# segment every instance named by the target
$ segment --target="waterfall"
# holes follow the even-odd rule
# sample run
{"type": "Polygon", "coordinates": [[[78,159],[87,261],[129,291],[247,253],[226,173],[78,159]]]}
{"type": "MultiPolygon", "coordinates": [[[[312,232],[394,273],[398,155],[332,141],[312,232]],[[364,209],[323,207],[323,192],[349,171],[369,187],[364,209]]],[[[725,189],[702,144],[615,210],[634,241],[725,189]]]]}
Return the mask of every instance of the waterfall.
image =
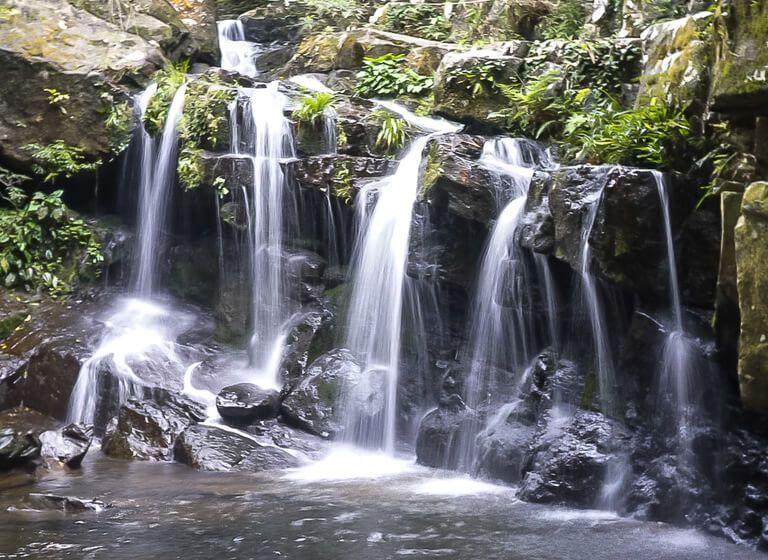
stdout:
{"type": "Polygon", "coordinates": [[[258,73],[254,61],[256,50],[254,43],[246,41],[242,20],[222,20],[217,22],[218,37],[221,56],[220,66],[224,70],[237,72],[248,77],[256,77],[258,73]]]}
{"type": "Polygon", "coordinates": [[[692,388],[694,369],[696,362],[694,343],[684,330],[682,308],[669,209],[669,199],[664,176],[660,171],[652,171],[658,191],[662,213],[666,251],[669,274],[669,292],[672,315],[672,325],[665,325],[666,334],[659,377],[658,397],[660,414],[671,413],[677,436],[680,459],[687,461],[692,458],[691,424],[695,413],[692,400],[692,388]],[[671,398],[671,412],[665,404],[671,398]]]}
{"type": "MultiPolygon", "coordinates": [[[[481,165],[507,181],[498,183],[508,187],[495,193],[500,202],[509,200],[497,220],[483,255],[470,311],[470,322],[467,337],[468,345],[464,352],[468,368],[464,398],[471,408],[484,407],[492,401],[499,402],[519,397],[528,378],[529,365],[534,356],[540,351],[542,342],[538,327],[539,319],[534,313],[537,286],[541,284],[539,272],[549,273],[548,264],[532,260],[528,252],[521,247],[517,236],[526,201],[526,197],[533,175],[533,168],[539,160],[535,145],[523,140],[508,138],[494,138],[485,143],[480,160],[481,165]]],[[[475,443],[473,437],[466,437],[459,445],[460,468],[470,470],[475,458],[475,443]]],[[[558,328],[553,325],[556,320],[555,295],[547,293],[545,298],[548,303],[547,329],[553,339],[558,328]]],[[[551,277],[544,275],[545,292],[553,289],[551,277]]]]}
{"type": "Polygon", "coordinates": [[[267,87],[241,90],[233,106],[231,122],[237,123],[237,105],[242,107],[242,125],[232,125],[232,143],[234,155],[250,159],[253,171],[252,181],[247,190],[247,225],[250,262],[250,282],[252,289],[252,334],[249,346],[250,365],[257,371],[257,383],[269,386],[279,386],[277,372],[282,354],[283,344],[293,309],[289,298],[283,250],[283,232],[287,207],[284,202],[285,180],[280,163],[281,159],[293,157],[293,140],[288,119],[283,115],[288,100],[278,90],[278,82],[272,82],[267,87]]]}
{"type": "Polygon", "coordinates": [[[414,141],[393,175],[368,185],[361,190],[357,198],[357,216],[359,231],[353,258],[353,289],[348,312],[346,344],[364,363],[363,378],[352,390],[351,406],[347,408],[345,422],[349,439],[365,447],[382,448],[390,453],[394,450],[395,436],[394,432],[403,295],[403,285],[407,259],[412,208],[417,198],[422,155],[430,136],[426,136],[414,141]],[[376,392],[382,391],[383,405],[381,410],[371,411],[359,406],[374,386],[376,392]],[[370,204],[372,196],[376,196],[376,203],[370,204]]]}
{"type": "Polygon", "coordinates": [[[142,157],[142,167],[140,192],[139,219],[137,231],[138,262],[134,282],[134,292],[143,297],[150,297],[154,294],[158,257],[162,250],[161,235],[163,226],[167,217],[167,207],[172,188],[175,184],[178,146],[178,124],[183,111],[186,85],[182,85],[175,93],[166,117],[160,144],[154,159],[154,163],[150,166],[151,158],[142,157]]]}

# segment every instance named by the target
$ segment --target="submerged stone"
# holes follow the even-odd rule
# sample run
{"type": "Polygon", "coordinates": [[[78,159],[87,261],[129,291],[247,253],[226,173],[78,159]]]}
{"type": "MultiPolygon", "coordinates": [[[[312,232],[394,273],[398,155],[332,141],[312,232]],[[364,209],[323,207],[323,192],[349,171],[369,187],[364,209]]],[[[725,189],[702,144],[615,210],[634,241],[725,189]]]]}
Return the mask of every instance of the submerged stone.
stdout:
{"type": "Polygon", "coordinates": [[[58,430],[44,431],[39,437],[42,444],[42,449],[41,453],[43,457],[50,457],[71,468],[78,468],[89,449],[93,438],[93,426],[79,424],[70,424],[58,430]]]}

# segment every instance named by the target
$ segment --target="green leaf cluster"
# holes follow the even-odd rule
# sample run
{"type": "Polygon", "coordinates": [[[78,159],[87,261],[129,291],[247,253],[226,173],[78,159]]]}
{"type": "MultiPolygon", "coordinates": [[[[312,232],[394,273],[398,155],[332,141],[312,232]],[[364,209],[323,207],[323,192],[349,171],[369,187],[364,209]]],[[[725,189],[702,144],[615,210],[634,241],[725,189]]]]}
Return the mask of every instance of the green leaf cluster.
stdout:
{"type": "Polygon", "coordinates": [[[408,139],[407,122],[403,119],[396,116],[388,110],[380,109],[372,113],[372,117],[379,128],[376,140],[376,146],[381,149],[389,153],[395,152],[403,147],[408,139]]]}
{"type": "Polygon", "coordinates": [[[505,66],[503,61],[489,59],[478,63],[470,67],[461,67],[451,70],[446,77],[446,83],[451,86],[465,89],[474,98],[489,94],[496,94],[500,92],[498,85],[505,66]]]}
{"type": "Polygon", "coordinates": [[[304,16],[301,22],[302,29],[306,34],[331,29],[342,30],[352,25],[363,22],[369,12],[368,8],[356,0],[300,0],[303,6],[304,16]]]}
{"type": "Polygon", "coordinates": [[[102,247],[97,237],[84,221],[72,213],[63,203],[61,189],[48,194],[36,192],[30,196],[20,189],[13,187],[6,189],[3,197],[11,206],[0,210],[0,277],[6,287],[22,288],[31,291],[43,290],[54,296],[70,292],[75,281],[89,271],[98,276],[98,266],[103,260],[102,247]]]}
{"type": "Polygon", "coordinates": [[[185,60],[174,64],[169,64],[154,74],[153,78],[158,87],[150,101],[144,115],[145,128],[150,135],[156,135],[163,130],[165,119],[177,89],[186,82],[189,65],[189,61],[185,60]]]}
{"type": "Polygon", "coordinates": [[[329,92],[318,92],[300,98],[297,106],[292,113],[293,118],[300,123],[315,127],[321,120],[327,110],[332,108],[336,101],[334,94],[329,92]]]}
{"type": "Polygon", "coordinates": [[[77,146],[70,145],[60,139],[46,145],[35,143],[26,144],[23,148],[30,153],[36,162],[33,169],[36,174],[43,175],[46,182],[51,182],[62,175],[67,178],[71,177],[79,172],[96,169],[102,162],[98,161],[88,161],[85,155],[85,150],[77,146]]]}
{"type": "Polygon", "coordinates": [[[542,38],[547,39],[574,39],[580,36],[587,18],[584,0],[562,0],[550,14],[542,19],[538,25],[542,38]]]}
{"type": "Polygon", "coordinates": [[[387,8],[382,24],[383,30],[439,41],[443,41],[449,38],[452,28],[451,22],[443,13],[442,4],[393,4],[387,8]]]}
{"type": "Polygon", "coordinates": [[[362,97],[373,98],[393,98],[403,96],[424,94],[431,90],[433,85],[433,78],[420,75],[405,65],[404,56],[388,53],[378,58],[365,58],[362,69],[357,75],[356,93],[362,97]]]}

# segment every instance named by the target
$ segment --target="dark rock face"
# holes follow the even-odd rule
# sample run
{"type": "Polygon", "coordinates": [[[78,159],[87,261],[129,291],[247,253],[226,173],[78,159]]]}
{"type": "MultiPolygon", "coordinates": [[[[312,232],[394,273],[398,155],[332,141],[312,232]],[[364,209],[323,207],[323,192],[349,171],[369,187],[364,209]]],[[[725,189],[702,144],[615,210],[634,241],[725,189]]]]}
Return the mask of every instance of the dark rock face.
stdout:
{"type": "Polygon", "coordinates": [[[279,411],[279,393],[274,390],[263,389],[251,383],[242,383],[226,387],[220,391],[216,399],[216,406],[219,413],[224,418],[240,424],[246,424],[253,421],[270,419],[276,417],[279,411]]]}
{"type": "Polygon", "coordinates": [[[42,449],[41,453],[43,457],[50,457],[71,468],[78,468],[89,449],[93,438],[93,427],[79,424],[70,424],[59,430],[42,432],[39,437],[42,444],[42,449]]]}
{"type": "Polygon", "coordinates": [[[77,380],[81,365],[81,359],[83,349],[81,344],[72,344],[72,340],[60,339],[50,341],[39,346],[32,355],[27,366],[25,377],[21,385],[20,394],[26,406],[55,418],[62,420],[66,418],[69,399],[77,380]]]}
{"type": "Polygon", "coordinates": [[[417,462],[423,465],[438,468],[458,469],[469,467],[467,458],[463,452],[467,449],[470,441],[477,433],[481,425],[477,413],[465,405],[458,395],[454,395],[455,399],[449,404],[445,404],[427,414],[423,419],[420,425],[416,445],[417,462]]]}
{"type": "Polygon", "coordinates": [[[297,458],[280,448],[262,445],[244,436],[219,427],[204,425],[194,425],[185,430],[176,441],[174,448],[175,460],[199,470],[231,472],[254,472],[294,467],[298,465],[297,458]]]}
{"type": "Polygon", "coordinates": [[[283,352],[281,368],[285,381],[291,386],[295,385],[305,374],[305,370],[310,359],[325,350],[331,342],[334,317],[332,312],[324,308],[315,308],[301,314],[286,337],[286,345],[283,352]]]}
{"type": "Polygon", "coordinates": [[[578,507],[592,507],[596,506],[611,463],[621,460],[622,444],[626,445],[629,438],[628,433],[622,426],[597,412],[579,411],[563,429],[561,433],[551,436],[545,433],[540,435],[534,445],[529,471],[526,475],[520,493],[522,499],[540,503],[567,504],[578,507]]]}
{"type": "Polygon", "coordinates": [[[347,349],[337,349],[318,357],[308,368],[306,374],[282,401],[280,411],[285,421],[299,428],[321,437],[332,438],[342,430],[340,422],[342,388],[346,385],[356,383],[361,376],[361,368],[354,356],[347,349]]]}
{"type": "Polygon", "coordinates": [[[29,463],[40,456],[42,445],[38,437],[34,432],[19,430],[12,428],[2,428],[0,431],[0,470],[8,470],[12,468],[22,466],[29,463]]]}
{"type": "Polygon", "coordinates": [[[131,399],[120,408],[118,416],[109,425],[102,442],[102,451],[109,456],[126,459],[155,460],[171,460],[175,439],[191,424],[204,421],[206,416],[203,406],[180,395],[168,391],[156,390],[155,400],[143,400],[131,399]]]}

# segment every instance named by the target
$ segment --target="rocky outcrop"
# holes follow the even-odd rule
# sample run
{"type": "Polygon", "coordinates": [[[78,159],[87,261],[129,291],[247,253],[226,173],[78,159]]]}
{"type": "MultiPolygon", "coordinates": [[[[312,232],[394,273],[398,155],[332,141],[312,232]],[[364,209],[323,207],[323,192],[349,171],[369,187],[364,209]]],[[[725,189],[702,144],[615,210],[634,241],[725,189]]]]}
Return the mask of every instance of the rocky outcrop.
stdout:
{"type": "Polygon", "coordinates": [[[108,426],[102,442],[102,452],[115,458],[166,461],[172,458],[174,444],[178,436],[191,425],[205,420],[206,414],[203,406],[183,396],[165,390],[155,390],[155,400],[145,400],[131,399],[121,406],[117,417],[112,420],[108,426]]]}
{"type": "Polygon", "coordinates": [[[768,414],[768,302],[765,298],[768,288],[768,278],[764,266],[768,259],[768,183],[761,182],[750,185],[744,195],[742,205],[742,214],[735,228],[735,240],[738,292],[741,315],[738,368],[742,402],[746,408],[768,414]]]}
{"type": "Polygon", "coordinates": [[[46,458],[50,458],[70,468],[79,468],[91,445],[93,438],[93,427],[80,424],[70,424],[58,430],[51,430],[41,433],[39,437],[42,444],[41,455],[46,458]]]}
{"type": "Polygon", "coordinates": [[[336,349],[320,356],[308,367],[305,375],[291,391],[283,399],[280,410],[283,418],[286,422],[310,433],[327,438],[332,438],[342,431],[341,419],[342,407],[341,397],[343,389],[357,382],[361,375],[361,368],[355,357],[347,349],[336,349]]]}
{"type": "Polygon", "coordinates": [[[88,511],[93,511],[98,512],[113,506],[98,499],[92,499],[52,494],[32,493],[27,498],[27,505],[32,509],[61,511],[65,513],[80,513],[88,511]]]}
{"type": "Polygon", "coordinates": [[[42,445],[38,436],[35,432],[21,429],[17,429],[10,427],[5,427],[0,429],[0,471],[4,471],[23,466],[40,457],[42,445]]]}
{"type": "MultiPolygon", "coordinates": [[[[59,140],[82,149],[85,157],[94,160],[106,154],[111,147],[105,118],[116,98],[123,96],[121,84],[144,83],[152,72],[164,64],[165,59],[161,48],[145,39],[70,3],[54,0],[36,0],[32,2],[12,0],[6,4],[9,14],[0,25],[0,62],[5,70],[5,78],[0,86],[0,97],[3,101],[0,112],[0,161],[28,172],[34,171],[31,144],[47,145],[59,140]]],[[[92,2],[93,6],[105,6],[104,2],[92,2]]]]}
{"type": "Polygon", "coordinates": [[[507,104],[506,100],[496,83],[509,83],[517,76],[528,50],[528,44],[524,42],[502,43],[486,49],[448,53],[442,59],[435,75],[434,95],[435,99],[435,111],[452,119],[477,124],[494,129],[496,125],[489,120],[489,115],[507,104]]]}
{"type": "Polygon", "coordinates": [[[640,93],[638,103],[645,103],[650,98],[654,97],[664,100],[668,105],[681,108],[703,110],[702,104],[707,97],[708,75],[706,71],[711,53],[711,46],[705,39],[704,31],[714,17],[711,12],[703,12],[681,19],[655,24],[646,29],[642,34],[644,58],[644,68],[642,72],[640,93]]]}
{"type": "Polygon", "coordinates": [[[294,456],[286,451],[274,446],[262,445],[244,435],[215,426],[203,425],[194,425],[183,432],[174,445],[174,454],[176,461],[204,471],[244,472],[254,472],[294,467],[299,463],[294,456]]]}

